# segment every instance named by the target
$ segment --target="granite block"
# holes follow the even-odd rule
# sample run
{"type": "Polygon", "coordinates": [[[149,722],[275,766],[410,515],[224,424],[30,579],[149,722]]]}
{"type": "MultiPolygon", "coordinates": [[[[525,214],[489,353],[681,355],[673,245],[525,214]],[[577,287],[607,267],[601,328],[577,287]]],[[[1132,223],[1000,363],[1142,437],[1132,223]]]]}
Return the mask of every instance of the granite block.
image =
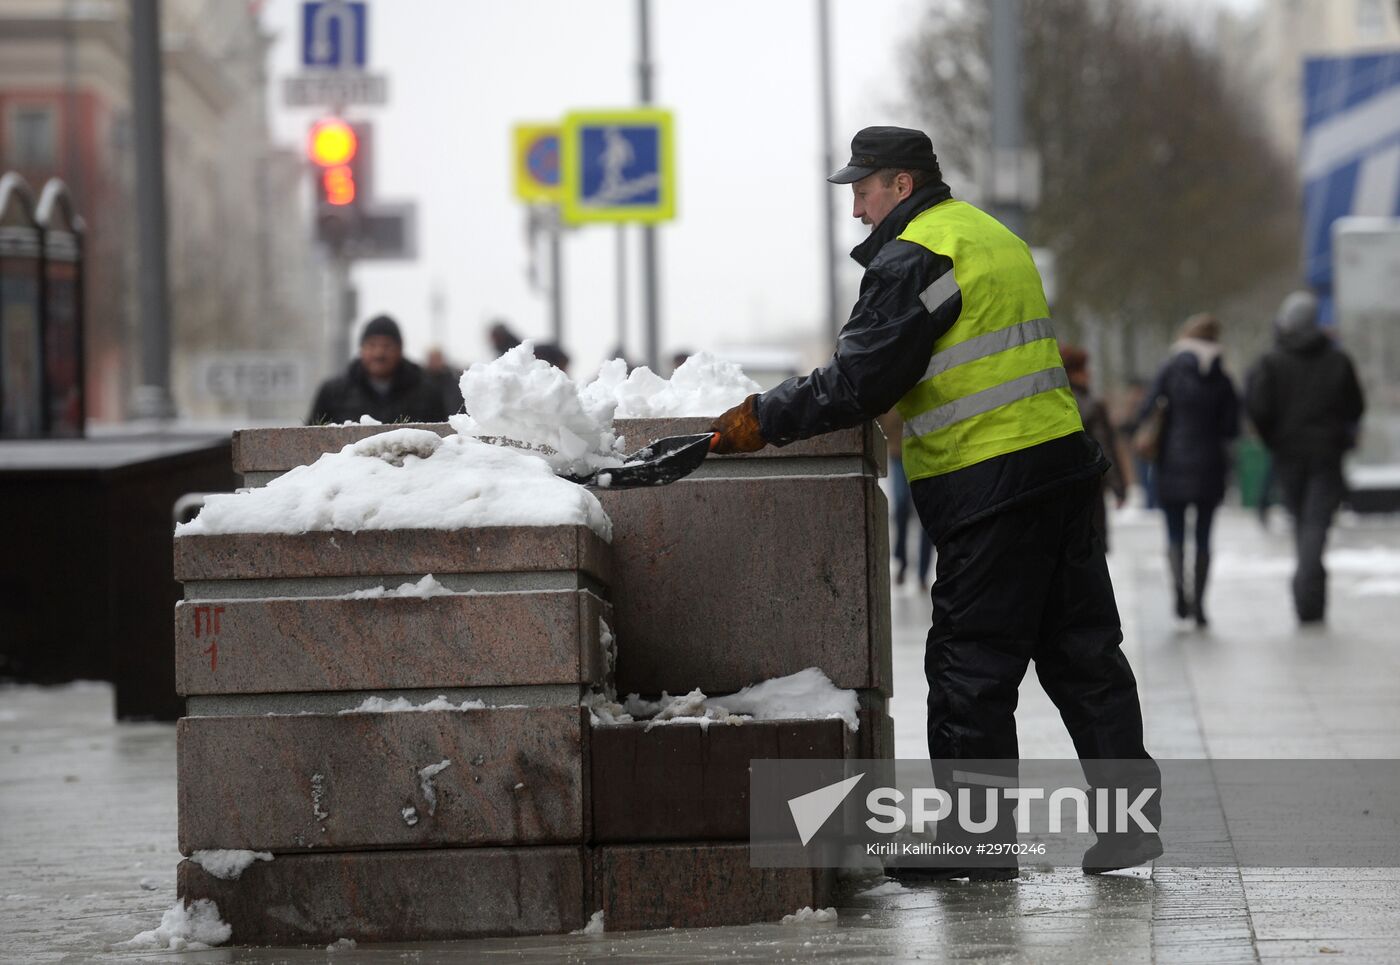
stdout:
{"type": "Polygon", "coordinates": [[[585,911],[586,857],[582,847],[520,847],[279,855],[271,862],[256,861],[234,881],[214,877],[193,861],[185,860],[178,866],[177,891],[182,900],[215,900],[222,919],[232,926],[231,945],[328,945],[344,937],[359,942],[441,941],[487,937],[566,933],[581,928],[588,918],[585,911]]]}
{"type": "Polygon", "coordinates": [[[839,719],[802,721],[754,721],[736,725],[663,724],[649,727],[645,723],[593,726],[590,751],[593,841],[601,843],[691,840],[746,840],[749,834],[749,768],[751,759],[794,758],[838,759],[853,756],[856,738],[839,719]]]}
{"type": "Polygon", "coordinates": [[[279,852],[532,844],[583,843],[587,832],[587,767],[583,711],[576,707],[186,718],[177,724],[179,843],[182,854],[202,849],[243,849],[279,852]]]}
{"type": "Polygon", "coordinates": [[[181,581],[331,577],[411,573],[483,573],[558,571],[583,571],[606,585],[611,585],[610,545],[586,526],[504,526],[443,530],[405,530],[319,531],[295,534],[249,533],[177,536],[174,540],[174,576],[181,581]]]}
{"type": "Polygon", "coordinates": [[[608,619],[610,607],[586,590],[529,593],[489,593],[414,597],[273,599],[181,601],[175,608],[176,689],[183,695],[477,687],[571,683],[602,684],[607,668],[601,649],[601,622],[608,619]]]}
{"type": "MultiPolygon", "coordinates": [[[[756,461],[783,461],[856,457],[863,465],[863,471],[880,476],[885,474],[887,464],[886,441],[877,424],[873,422],[863,425],[816,436],[781,447],[769,446],[757,452],[708,457],[706,463],[732,464],[756,461]]],[[[629,451],[634,451],[657,439],[706,432],[713,421],[712,417],[683,417],[676,418],[616,419],[613,427],[629,451]]]]}
{"type": "Polygon", "coordinates": [[[752,868],[746,843],[678,843],[674,844],[609,845],[592,849],[591,894],[587,908],[602,909],[608,931],[641,929],[707,927],[777,921],[803,907],[823,907],[831,903],[833,877],[828,869],[752,868]]]}
{"type": "Polygon", "coordinates": [[[711,695],[733,692],[749,684],[816,666],[840,688],[889,690],[889,648],[887,523],[876,511],[884,506],[876,479],[866,476],[794,477],[681,481],[668,487],[599,493],[614,524],[614,602],[619,648],[617,679],[619,693],[685,693],[696,687],[711,695]]]}

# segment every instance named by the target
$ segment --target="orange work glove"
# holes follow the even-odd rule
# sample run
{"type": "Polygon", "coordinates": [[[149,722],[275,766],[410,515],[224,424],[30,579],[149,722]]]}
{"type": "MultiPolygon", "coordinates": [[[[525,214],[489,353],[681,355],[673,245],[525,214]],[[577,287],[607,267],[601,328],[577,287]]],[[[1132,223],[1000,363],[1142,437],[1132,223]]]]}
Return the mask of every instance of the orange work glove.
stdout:
{"type": "Polygon", "coordinates": [[[743,402],[720,415],[710,426],[710,430],[718,435],[711,445],[711,451],[720,454],[742,453],[758,451],[767,445],[767,441],[763,438],[756,413],[757,393],[747,397],[743,402]]]}

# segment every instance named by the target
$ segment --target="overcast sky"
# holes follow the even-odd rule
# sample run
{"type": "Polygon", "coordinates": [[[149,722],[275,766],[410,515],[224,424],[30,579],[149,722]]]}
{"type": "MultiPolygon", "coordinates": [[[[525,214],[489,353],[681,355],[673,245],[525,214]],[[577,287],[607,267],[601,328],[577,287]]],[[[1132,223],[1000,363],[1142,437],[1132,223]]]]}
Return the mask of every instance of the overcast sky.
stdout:
{"type": "MultiPolygon", "coordinates": [[[[451,357],[464,363],[490,357],[484,334],[492,318],[505,317],[522,335],[549,338],[548,294],[530,287],[524,206],[513,196],[511,128],[517,123],[555,120],[568,110],[636,106],[636,0],[525,0],[509,3],[369,0],[369,70],[389,77],[389,103],[380,108],[351,108],[346,116],[375,122],[375,195],[386,200],[415,200],[420,210],[419,258],[411,263],[362,263],[355,268],[362,318],[384,310],[400,319],[409,356],[421,358],[435,337],[430,310],[433,289],[441,289],[447,312],[440,338],[451,357]]],[[[655,103],[675,111],[679,216],[660,230],[662,358],[675,349],[719,349],[784,342],[795,332],[820,330],[823,308],[820,202],[827,193],[836,206],[842,252],[858,242],[867,230],[849,217],[849,189],[824,185],[819,138],[815,0],[651,0],[655,103]]],[[[917,123],[905,103],[900,49],[929,0],[832,0],[835,153],[843,164],[852,132],[866,125],[917,123]]],[[[577,376],[589,376],[617,343],[615,228],[599,226],[570,231],[565,239],[565,340],[577,376]]],[[[269,0],[263,19],[277,39],[272,49],[274,137],[298,148],[318,111],[282,107],[280,78],[300,71],[300,0],[269,0]]],[[[631,230],[628,357],[642,356],[639,244],[631,230]]],[[[848,295],[860,271],[843,256],[843,284],[848,295]]],[[[1165,0],[1189,8],[1210,8],[1211,0],[1165,0]]],[[[1231,7],[1251,8],[1258,0],[1230,0],[1231,7]]]]}

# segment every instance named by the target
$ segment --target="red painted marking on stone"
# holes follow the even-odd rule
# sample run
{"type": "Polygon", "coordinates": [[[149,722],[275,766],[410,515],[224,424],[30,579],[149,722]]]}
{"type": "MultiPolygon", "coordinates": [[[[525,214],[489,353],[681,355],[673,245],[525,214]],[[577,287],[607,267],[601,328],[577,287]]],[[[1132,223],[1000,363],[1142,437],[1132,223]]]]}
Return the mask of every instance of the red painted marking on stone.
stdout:
{"type": "Polygon", "coordinates": [[[217,672],[218,648],[218,640],[214,638],[209,647],[205,648],[204,653],[210,655],[211,661],[211,672],[217,672]]]}
{"type": "Polygon", "coordinates": [[[220,623],[220,616],[225,608],[221,606],[213,607],[213,632],[216,636],[221,632],[220,623]]]}
{"type": "Polygon", "coordinates": [[[210,608],[209,606],[197,606],[193,608],[194,626],[194,634],[196,638],[202,637],[201,615],[208,616],[210,608]]]}

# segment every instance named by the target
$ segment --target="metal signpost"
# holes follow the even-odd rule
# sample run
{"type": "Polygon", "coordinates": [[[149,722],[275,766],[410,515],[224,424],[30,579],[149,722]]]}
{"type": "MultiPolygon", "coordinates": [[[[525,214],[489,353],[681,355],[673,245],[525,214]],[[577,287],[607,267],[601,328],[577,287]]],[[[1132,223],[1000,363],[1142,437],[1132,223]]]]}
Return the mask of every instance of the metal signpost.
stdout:
{"type": "Polygon", "coordinates": [[[550,306],[552,338],[556,345],[562,346],[564,320],[563,297],[564,274],[562,244],[562,229],[559,206],[562,193],[560,159],[560,128],[558,124],[528,123],[514,127],[514,150],[515,194],[529,205],[529,235],[532,240],[540,229],[548,231],[550,252],[550,306]]]}

